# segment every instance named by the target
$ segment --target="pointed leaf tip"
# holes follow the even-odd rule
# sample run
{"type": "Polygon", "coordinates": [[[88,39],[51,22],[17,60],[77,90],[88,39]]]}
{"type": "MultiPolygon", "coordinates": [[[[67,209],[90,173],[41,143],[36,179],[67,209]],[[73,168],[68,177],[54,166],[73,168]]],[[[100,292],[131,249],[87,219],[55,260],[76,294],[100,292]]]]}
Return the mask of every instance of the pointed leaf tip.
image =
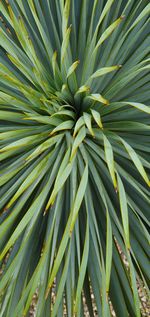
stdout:
{"type": "Polygon", "coordinates": [[[105,104],[105,105],[109,105],[110,104],[109,100],[105,99],[101,94],[90,94],[92,95],[88,96],[88,98],[94,100],[95,102],[99,102],[105,104]]]}
{"type": "Polygon", "coordinates": [[[67,73],[67,77],[68,79],[71,75],[76,69],[80,62],[79,60],[75,61],[69,68],[67,73]]]}

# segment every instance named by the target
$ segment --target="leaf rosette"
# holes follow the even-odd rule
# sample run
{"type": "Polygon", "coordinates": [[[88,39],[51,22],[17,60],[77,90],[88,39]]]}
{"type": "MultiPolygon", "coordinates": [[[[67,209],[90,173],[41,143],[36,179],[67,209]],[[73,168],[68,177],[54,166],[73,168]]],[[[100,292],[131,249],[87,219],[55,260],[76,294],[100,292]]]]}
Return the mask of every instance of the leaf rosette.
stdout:
{"type": "Polygon", "coordinates": [[[28,316],[30,307],[34,293],[38,290],[36,316],[63,316],[64,300],[68,317],[77,316],[84,316],[84,298],[91,317],[94,316],[91,291],[94,295],[98,316],[111,316],[109,300],[111,300],[117,316],[140,316],[140,303],[136,283],[137,275],[143,280],[148,292],[149,271],[148,266],[149,236],[148,232],[150,199],[150,155],[149,61],[148,32],[150,6],[147,1],[99,0],[18,1],[4,1],[0,3],[0,168],[0,211],[0,254],[1,266],[8,253],[8,261],[4,268],[0,283],[1,299],[1,316],[28,316]],[[120,255],[120,247],[128,262],[128,269],[120,255]],[[55,282],[55,297],[52,293],[55,282]]]}

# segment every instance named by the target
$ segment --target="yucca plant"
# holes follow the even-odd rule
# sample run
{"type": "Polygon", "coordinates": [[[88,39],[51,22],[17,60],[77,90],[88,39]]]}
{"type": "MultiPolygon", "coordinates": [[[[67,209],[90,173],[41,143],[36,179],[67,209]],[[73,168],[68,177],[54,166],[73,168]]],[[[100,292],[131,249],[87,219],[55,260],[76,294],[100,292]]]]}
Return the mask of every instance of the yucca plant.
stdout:
{"type": "Polygon", "coordinates": [[[84,316],[84,307],[86,302],[90,317],[94,316],[95,306],[99,317],[111,316],[110,300],[118,317],[140,316],[140,303],[136,281],[138,277],[142,279],[148,293],[149,269],[149,236],[148,232],[150,203],[150,114],[149,99],[150,79],[149,36],[148,38],[150,5],[148,0],[13,0],[7,1],[1,0],[0,5],[0,149],[0,211],[0,254],[2,272],[0,285],[1,297],[0,317],[14,317],[29,316],[33,295],[37,292],[36,317],[84,316]],[[124,264],[124,256],[128,264],[124,264]]]}

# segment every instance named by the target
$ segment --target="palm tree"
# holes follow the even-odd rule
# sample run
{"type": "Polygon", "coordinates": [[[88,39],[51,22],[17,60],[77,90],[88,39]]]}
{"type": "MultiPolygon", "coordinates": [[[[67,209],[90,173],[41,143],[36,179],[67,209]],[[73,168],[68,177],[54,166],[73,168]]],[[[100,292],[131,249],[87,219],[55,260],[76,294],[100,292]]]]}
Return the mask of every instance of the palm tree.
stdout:
{"type": "Polygon", "coordinates": [[[148,0],[19,0],[1,0],[0,5],[0,160],[0,211],[0,257],[2,272],[0,285],[1,297],[0,317],[15,317],[28,316],[33,296],[37,291],[36,317],[62,317],[65,309],[68,317],[83,317],[85,300],[89,311],[90,317],[94,316],[93,295],[99,317],[111,316],[110,300],[118,317],[140,317],[140,303],[136,282],[137,277],[141,278],[148,292],[149,268],[149,236],[148,232],[150,203],[150,121],[149,92],[150,85],[149,62],[149,21],[150,5],[148,0]],[[126,267],[120,249],[128,263],[126,267]]]}

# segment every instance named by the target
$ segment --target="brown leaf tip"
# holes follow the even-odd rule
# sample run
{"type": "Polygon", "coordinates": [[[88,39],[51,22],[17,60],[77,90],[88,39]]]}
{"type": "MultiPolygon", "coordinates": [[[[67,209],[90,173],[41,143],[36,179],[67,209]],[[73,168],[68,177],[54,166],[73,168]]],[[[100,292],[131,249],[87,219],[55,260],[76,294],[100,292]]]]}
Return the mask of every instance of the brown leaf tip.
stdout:
{"type": "Polygon", "coordinates": [[[121,15],[120,18],[122,21],[125,17],[125,15],[121,15]]]}

